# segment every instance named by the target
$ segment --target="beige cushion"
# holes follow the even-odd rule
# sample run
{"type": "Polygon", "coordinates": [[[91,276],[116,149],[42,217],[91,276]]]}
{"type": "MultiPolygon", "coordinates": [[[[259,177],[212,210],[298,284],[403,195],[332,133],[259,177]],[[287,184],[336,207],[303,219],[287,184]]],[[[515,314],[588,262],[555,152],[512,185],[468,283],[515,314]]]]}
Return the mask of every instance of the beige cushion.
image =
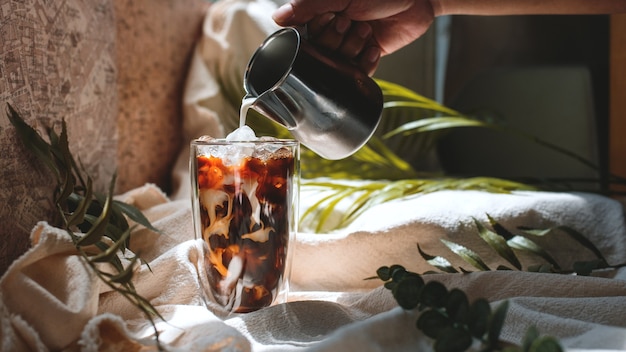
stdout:
{"type": "Polygon", "coordinates": [[[142,185],[148,182],[155,183],[168,192],[171,188],[170,172],[182,143],[182,95],[189,61],[195,44],[201,33],[202,20],[209,3],[201,0],[132,0],[115,0],[117,39],[116,59],[118,70],[119,94],[119,106],[118,129],[119,137],[118,162],[118,191],[123,192],[142,185]]]}
{"type": "Polygon", "coordinates": [[[10,263],[29,247],[28,234],[38,221],[45,220],[54,223],[55,210],[51,201],[55,183],[50,172],[36,164],[36,160],[24,149],[4,113],[5,102],[10,102],[30,125],[42,131],[48,126],[59,126],[64,117],[68,125],[71,151],[79,158],[95,181],[96,189],[104,192],[116,168],[118,173],[117,194],[152,181],[167,190],[169,183],[169,170],[180,147],[181,98],[189,57],[201,29],[201,23],[208,2],[200,0],[152,0],[132,1],[112,0],[51,2],[46,7],[0,0],[0,101],[3,107],[0,119],[0,233],[0,274],[4,272],[10,263]]]}
{"type": "Polygon", "coordinates": [[[106,1],[90,2],[76,1],[52,2],[45,8],[35,8],[33,4],[1,0],[0,5],[0,41],[2,57],[0,61],[0,93],[3,115],[0,119],[0,207],[0,272],[4,272],[8,265],[29,246],[28,235],[38,220],[51,220],[54,213],[52,201],[54,181],[51,174],[32,157],[19,141],[5,114],[6,103],[10,102],[28,123],[42,131],[49,125],[59,127],[62,119],[67,121],[71,149],[95,178],[97,188],[103,190],[115,169],[117,141],[116,130],[116,72],[114,44],[115,33],[111,29],[114,25],[113,6],[106,1]]]}

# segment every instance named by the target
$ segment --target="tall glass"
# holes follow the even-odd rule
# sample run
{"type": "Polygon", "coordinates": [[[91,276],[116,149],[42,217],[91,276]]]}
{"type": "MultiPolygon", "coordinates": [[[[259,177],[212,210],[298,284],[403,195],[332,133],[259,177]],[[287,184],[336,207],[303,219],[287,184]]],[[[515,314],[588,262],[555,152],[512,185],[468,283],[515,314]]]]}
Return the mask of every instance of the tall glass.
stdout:
{"type": "Polygon", "coordinates": [[[201,138],[191,142],[191,155],[192,207],[196,237],[204,241],[204,264],[200,271],[207,279],[201,278],[206,296],[231,312],[248,312],[286,301],[289,288],[289,280],[293,242],[296,234],[300,169],[299,164],[299,143],[294,140],[260,139],[253,141],[229,141],[222,139],[201,138]]]}

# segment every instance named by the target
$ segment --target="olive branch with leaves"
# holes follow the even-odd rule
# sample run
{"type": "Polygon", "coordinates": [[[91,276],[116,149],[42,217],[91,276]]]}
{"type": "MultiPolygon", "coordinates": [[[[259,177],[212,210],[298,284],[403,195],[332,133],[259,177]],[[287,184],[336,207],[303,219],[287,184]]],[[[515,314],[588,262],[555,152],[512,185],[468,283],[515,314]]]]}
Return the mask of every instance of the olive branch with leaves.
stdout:
{"type": "Polygon", "coordinates": [[[143,226],[155,232],[159,232],[135,206],[113,199],[116,176],[113,176],[106,194],[94,191],[92,178],[86,174],[83,167],[75,160],[70,151],[66,123],[62,121],[60,134],[52,128],[47,128],[48,142],[34,129],[28,125],[11,105],[7,104],[7,115],[24,145],[54,176],[56,183],[53,198],[61,223],[59,227],[65,230],[71,239],[78,254],[102,282],[128,300],[144,314],[153,326],[157,346],[161,349],[155,318],[165,320],[151,303],[138,293],[132,281],[133,274],[138,264],[142,262],[138,254],[127,254],[131,233],[136,226],[143,226]],[[123,263],[122,258],[128,263],[123,263]]]}
{"type": "MultiPolygon", "coordinates": [[[[594,271],[620,268],[626,265],[626,263],[610,265],[599,249],[584,235],[572,227],[560,225],[544,229],[532,228],[521,226],[512,232],[487,214],[488,221],[492,229],[489,228],[476,219],[473,219],[479,237],[494,251],[510,265],[499,265],[495,270],[523,270],[522,265],[515,252],[523,252],[539,258],[543,263],[530,265],[525,269],[530,272],[536,272],[562,274],[575,274],[581,276],[588,276],[594,271]],[[564,234],[576,243],[590,251],[594,255],[593,259],[574,262],[572,268],[564,268],[551,254],[532,239],[546,237],[557,233],[564,234]]],[[[483,271],[488,271],[492,270],[476,252],[464,246],[441,238],[442,243],[455,254],[476,270],[483,271]]],[[[471,272],[461,267],[455,268],[444,256],[435,256],[427,253],[417,244],[418,250],[422,258],[428,263],[442,272],[449,273],[471,272]]]]}

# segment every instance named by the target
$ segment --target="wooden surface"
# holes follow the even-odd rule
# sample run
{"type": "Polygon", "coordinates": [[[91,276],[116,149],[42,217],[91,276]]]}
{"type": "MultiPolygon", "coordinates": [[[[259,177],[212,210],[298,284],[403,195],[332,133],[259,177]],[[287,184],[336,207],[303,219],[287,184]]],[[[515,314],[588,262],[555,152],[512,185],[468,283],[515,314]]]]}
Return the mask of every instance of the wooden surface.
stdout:
{"type": "MultiPolygon", "coordinates": [[[[609,135],[610,141],[610,162],[609,166],[611,173],[624,177],[626,177],[626,14],[611,15],[610,62],[610,130],[609,135]]],[[[626,191],[626,185],[620,185],[619,187],[613,186],[614,190],[626,191]]]]}

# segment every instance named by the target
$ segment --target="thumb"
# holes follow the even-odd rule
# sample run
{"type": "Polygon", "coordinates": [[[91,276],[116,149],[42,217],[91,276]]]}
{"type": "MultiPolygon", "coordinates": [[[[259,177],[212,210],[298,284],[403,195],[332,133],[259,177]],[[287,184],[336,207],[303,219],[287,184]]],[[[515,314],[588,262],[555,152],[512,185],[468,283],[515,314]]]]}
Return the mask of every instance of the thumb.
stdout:
{"type": "Polygon", "coordinates": [[[341,12],[346,6],[346,0],[323,0],[311,1],[291,0],[290,2],[286,3],[274,11],[272,18],[277,24],[282,26],[299,25],[305,24],[317,16],[329,12],[341,12]]]}
{"type": "Polygon", "coordinates": [[[286,3],[273,12],[272,19],[279,25],[289,25],[296,24],[291,21],[295,18],[295,13],[293,7],[290,3],[286,3]]]}

